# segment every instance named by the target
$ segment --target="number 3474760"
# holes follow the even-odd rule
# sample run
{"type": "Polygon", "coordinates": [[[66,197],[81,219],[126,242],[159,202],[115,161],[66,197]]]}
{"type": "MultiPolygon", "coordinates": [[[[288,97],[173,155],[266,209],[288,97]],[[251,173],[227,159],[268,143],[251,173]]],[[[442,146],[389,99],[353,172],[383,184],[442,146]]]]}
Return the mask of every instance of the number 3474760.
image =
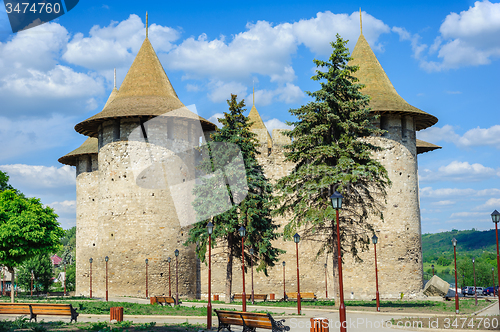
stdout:
{"type": "Polygon", "coordinates": [[[6,8],[6,12],[9,14],[14,12],[17,13],[45,13],[49,14],[54,13],[58,14],[61,10],[61,5],[57,2],[53,4],[49,2],[33,3],[32,4],[28,3],[18,3],[14,5],[11,3],[6,2],[5,4],[6,8]]]}

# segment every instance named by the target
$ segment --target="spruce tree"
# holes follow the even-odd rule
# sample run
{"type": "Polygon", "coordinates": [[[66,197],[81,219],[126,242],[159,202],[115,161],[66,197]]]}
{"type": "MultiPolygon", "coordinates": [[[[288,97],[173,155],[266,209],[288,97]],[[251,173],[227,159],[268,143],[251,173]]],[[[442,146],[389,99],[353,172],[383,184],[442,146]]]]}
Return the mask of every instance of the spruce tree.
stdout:
{"type": "Polygon", "coordinates": [[[336,41],[331,43],[333,51],[328,61],[313,60],[317,67],[316,74],[312,79],[320,82],[320,90],[306,93],[314,99],[306,105],[289,111],[299,120],[287,123],[294,128],[286,134],[292,139],[292,143],[286,146],[285,159],[296,164],[291,173],[279,180],[276,186],[275,209],[273,213],[287,217],[291,220],[284,228],[284,238],[289,238],[300,229],[302,238],[321,238],[323,244],[318,255],[324,252],[333,253],[334,272],[337,266],[335,212],[331,205],[329,198],[336,190],[343,195],[343,206],[340,216],[340,233],[342,252],[349,252],[358,259],[358,251],[368,249],[369,240],[374,231],[370,218],[383,218],[382,207],[386,193],[385,188],[390,182],[385,168],[377,161],[373,159],[373,153],[381,149],[372,143],[370,137],[382,134],[381,130],[372,125],[375,116],[370,113],[368,96],[362,94],[359,90],[363,87],[354,75],[358,68],[348,64],[350,57],[345,41],[338,35],[336,41]]]}
{"type": "Polygon", "coordinates": [[[267,267],[275,265],[282,250],[273,247],[271,241],[276,240],[279,235],[277,231],[278,227],[271,218],[270,203],[272,199],[272,188],[256,158],[258,142],[255,134],[250,131],[249,119],[243,115],[245,105],[243,100],[238,103],[235,95],[231,94],[231,99],[227,101],[229,106],[229,110],[220,121],[223,127],[211,135],[212,142],[207,142],[212,158],[207,159],[198,166],[204,173],[212,173],[218,170],[224,170],[226,186],[220,186],[219,177],[201,177],[201,183],[195,186],[193,207],[198,214],[202,215],[211,214],[215,216],[197,223],[189,230],[189,237],[185,244],[197,243],[197,253],[199,258],[204,261],[208,246],[208,236],[206,226],[210,220],[215,226],[212,236],[212,247],[219,245],[225,247],[225,252],[227,256],[226,277],[226,302],[230,300],[232,285],[233,258],[241,259],[241,238],[237,230],[242,226],[246,227],[245,249],[245,259],[248,265],[250,258],[257,271],[263,271],[267,276],[267,267]],[[216,215],[217,210],[220,206],[220,199],[228,194],[232,204],[231,209],[223,213],[216,215]],[[244,169],[228,164],[237,157],[240,152],[243,159],[244,169]],[[254,247],[254,256],[250,257],[248,251],[250,247],[254,247]],[[240,194],[248,189],[247,196],[240,194]]]}

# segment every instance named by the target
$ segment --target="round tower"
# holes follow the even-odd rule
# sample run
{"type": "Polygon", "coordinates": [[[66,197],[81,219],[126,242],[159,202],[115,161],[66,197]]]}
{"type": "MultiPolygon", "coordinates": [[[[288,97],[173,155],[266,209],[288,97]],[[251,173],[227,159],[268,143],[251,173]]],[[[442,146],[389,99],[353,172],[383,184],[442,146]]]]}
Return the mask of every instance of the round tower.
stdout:
{"type": "Polygon", "coordinates": [[[97,249],[96,245],[99,236],[98,229],[98,175],[98,143],[96,138],[87,138],[85,142],[77,149],[60,158],[58,161],[64,164],[76,167],[76,235],[77,239],[76,246],[76,294],[89,295],[89,258],[97,256],[97,249]]]}
{"type": "MultiPolygon", "coordinates": [[[[195,297],[199,291],[196,269],[198,265],[193,245],[186,248],[183,244],[187,237],[188,226],[180,225],[174,191],[165,174],[152,172],[137,173],[138,164],[148,164],[152,160],[140,160],[152,156],[165,172],[165,166],[161,164],[170,158],[173,153],[192,148],[194,138],[200,136],[196,123],[205,133],[215,129],[215,125],[188,111],[177,96],[147,36],[115,97],[100,113],[74,126],[77,132],[98,139],[98,202],[96,207],[98,240],[93,265],[94,271],[99,271],[93,284],[95,296],[105,296],[105,256],[109,257],[108,267],[109,289],[110,296],[145,296],[145,259],[149,259],[149,295],[169,294],[169,272],[167,258],[172,257],[171,277],[172,293],[175,297],[176,275],[176,262],[174,251],[178,248],[179,296],[195,297]],[[158,126],[149,120],[160,118],[166,114],[174,114],[163,119],[158,126]]],[[[193,170],[182,169],[183,165],[175,165],[187,173],[183,181],[192,179],[193,170]]]]}
{"type": "MultiPolygon", "coordinates": [[[[371,111],[379,115],[376,126],[385,131],[381,136],[368,138],[384,150],[375,153],[375,158],[384,165],[393,184],[387,190],[387,203],[381,202],[384,206],[384,220],[375,217],[368,222],[373,223],[378,237],[378,261],[380,293],[385,297],[396,297],[402,292],[406,294],[419,292],[423,287],[423,267],[422,256],[417,154],[439,148],[421,140],[417,146],[416,132],[431,126],[438,122],[437,118],[407,103],[396,91],[363,35],[361,29],[361,34],[352,53],[351,65],[356,65],[360,68],[355,74],[361,84],[365,85],[361,92],[371,97],[370,102],[371,111]]],[[[364,262],[356,263],[347,254],[344,258],[347,263],[344,270],[345,292],[346,298],[373,298],[375,286],[373,250],[359,254],[364,262]]]]}

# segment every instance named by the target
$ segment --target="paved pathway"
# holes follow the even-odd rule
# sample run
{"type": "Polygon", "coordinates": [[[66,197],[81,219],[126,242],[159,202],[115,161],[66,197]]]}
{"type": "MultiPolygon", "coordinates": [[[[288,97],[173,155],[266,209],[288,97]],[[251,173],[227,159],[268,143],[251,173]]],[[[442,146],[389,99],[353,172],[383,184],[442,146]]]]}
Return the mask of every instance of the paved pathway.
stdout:
{"type": "MultiPolygon", "coordinates": [[[[400,330],[407,331],[423,331],[429,329],[403,328],[399,328],[392,326],[391,319],[397,319],[411,316],[416,317],[420,317],[424,320],[437,315],[433,314],[388,313],[384,312],[379,313],[347,310],[347,330],[355,332],[375,331],[378,332],[392,332],[400,330]]],[[[321,309],[303,308],[301,316],[294,317],[289,314],[296,314],[296,307],[290,307],[286,308],[278,307],[269,307],[248,305],[246,309],[251,310],[259,309],[288,314],[284,316],[276,315],[276,318],[286,319],[285,325],[290,326],[290,332],[310,332],[310,318],[315,317],[315,318],[322,317],[329,319],[330,332],[339,331],[339,324],[338,310],[334,309],[321,309]]],[[[172,324],[185,322],[194,323],[206,323],[206,317],[190,316],[164,316],[126,315],[123,320],[129,320],[138,323],[144,323],[154,321],[159,325],[166,323],[172,324]]],[[[79,314],[78,322],[88,322],[105,321],[109,320],[109,315],[93,315],[79,314]]],[[[116,297],[109,297],[110,301],[137,303],[148,304],[149,300],[140,298],[116,297]]],[[[498,302],[494,302],[491,306],[479,313],[480,316],[496,315],[500,314],[498,302]]],[[[39,316],[39,320],[52,321],[58,320],[69,321],[69,318],[56,317],[52,316],[39,316]]],[[[241,309],[241,305],[221,304],[213,304],[213,308],[234,308],[241,309]]],[[[193,306],[202,307],[207,303],[190,302],[183,302],[182,306],[193,306]]],[[[11,316],[3,316],[2,319],[14,319],[17,317],[11,316]]],[[[213,326],[217,327],[217,320],[215,316],[213,319],[213,326]]],[[[432,329],[432,331],[449,331],[445,330],[432,329]]],[[[242,329],[235,328],[234,331],[238,332],[242,329]]]]}

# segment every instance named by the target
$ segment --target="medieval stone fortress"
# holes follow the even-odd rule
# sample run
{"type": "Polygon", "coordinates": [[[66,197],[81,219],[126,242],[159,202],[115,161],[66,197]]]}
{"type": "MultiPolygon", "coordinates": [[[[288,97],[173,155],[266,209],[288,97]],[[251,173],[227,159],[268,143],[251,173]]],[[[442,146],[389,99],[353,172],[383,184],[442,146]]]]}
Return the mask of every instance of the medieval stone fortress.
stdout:
{"type": "MultiPolygon", "coordinates": [[[[103,297],[105,290],[105,256],[109,257],[109,293],[115,296],[145,297],[145,259],[149,260],[149,295],[169,294],[169,278],[175,278],[175,249],[179,250],[178,261],[179,295],[184,298],[207,298],[207,267],[196,258],[194,245],[184,246],[190,226],[181,226],[176,213],[171,190],[152,186],[139,186],[131,153],[150,149],[149,143],[133,139],[132,132],[151,119],[185,107],[176,94],[147,36],[119,90],[115,87],[101,112],[75,126],[76,131],[88,137],[83,145],[59,159],[60,163],[76,166],[77,214],[77,257],[76,294],[89,295],[90,259],[93,267],[93,296],[103,297]]],[[[411,295],[419,293],[423,287],[423,270],[417,162],[418,154],[441,148],[416,139],[416,132],[437,124],[437,118],[407,103],[396,91],[366,40],[362,32],[352,53],[352,63],[360,67],[356,75],[366,87],[361,91],[371,97],[371,110],[381,115],[376,125],[387,132],[380,137],[372,137],[373,141],[384,149],[374,155],[387,170],[393,185],[387,189],[387,201],[384,208],[384,221],[371,220],[378,237],[378,261],[380,293],[383,298],[397,298],[401,292],[411,295]]],[[[301,290],[314,293],[320,298],[326,298],[325,275],[331,297],[336,289],[339,280],[334,280],[331,256],[317,256],[320,238],[300,241],[300,278],[301,290]]],[[[290,172],[294,165],[285,161],[284,146],[289,143],[289,137],[275,129],[270,136],[256,108],[255,101],[248,115],[260,145],[259,161],[269,179],[273,182],[290,172]]],[[[360,253],[361,262],[357,262],[348,254],[344,255],[344,291],[346,299],[373,299],[375,286],[374,255],[370,250],[360,253]]],[[[288,291],[296,291],[295,243],[279,239],[275,246],[286,251],[277,265],[269,269],[269,277],[261,273],[255,273],[255,293],[283,293],[284,274],[288,291]]],[[[203,135],[202,140],[208,140],[216,125],[191,113],[186,121],[168,120],[165,134],[188,147],[192,142],[185,143],[195,134],[196,122],[201,124],[203,135]]],[[[225,295],[226,258],[222,244],[212,252],[212,294],[225,295]]],[[[233,264],[233,293],[242,293],[241,266],[233,264]]],[[[283,218],[275,218],[281,226],[288,222],[283,218]]]]}

